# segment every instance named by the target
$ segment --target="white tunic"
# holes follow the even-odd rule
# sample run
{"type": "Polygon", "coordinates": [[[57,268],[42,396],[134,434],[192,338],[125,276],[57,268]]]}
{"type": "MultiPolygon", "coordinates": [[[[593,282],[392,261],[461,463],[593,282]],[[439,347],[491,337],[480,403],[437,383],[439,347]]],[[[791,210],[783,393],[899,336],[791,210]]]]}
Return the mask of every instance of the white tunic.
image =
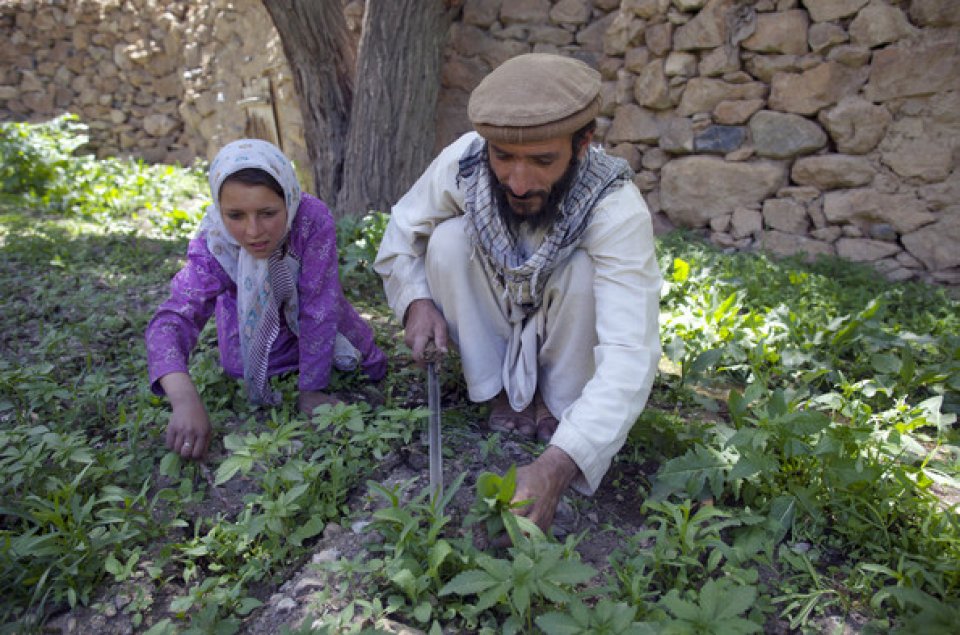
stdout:
{"type": "MultiPolygon", "coordinates": [[[[576,253],[585,253],[592,265],[592,293],[594,314],[580,324],[570,324],[571,311],[565,312],[562,326],[565,338],[589,327],[587,357],[581,365],[591,369],[571,395],[563,395],[543,384],[544,378],[559,377],[562,369],[540,374],[540,388],[552,412],[562,412],[559,425],[550,443],[561,448],[576,462],[583,476],[573,483],[578,490],[593,494],[647,401],[660,355],[658,321],[661,278],[657,263],[650,214],[637,187],[628,182],[602,199],[595,209],[576,253]]],[[[428,242],[438,225],[463,214],[464,191],[457,186],[458,161],[477,133],[468,133],[443,150],[404,197],[394,207],[374,267],[383,279],[388,303],[401,322],[411,301],[424,298],[437,300],[428,282],[426,258],[428,242]]],[[[473,260],[472,271],[483,270],[478,258],[464,242],[463,261],[473,260]]],[[[492,313],[478,319],[500,320],[492,313]]],[[[468,364],[467,355],[461,346],[465,370],[468,364]]],[[[505,384],[510,382],[510,373],[504,372],[505,384]]],[[[471,399],[479,395],[471,386],[471,399]]],[[[572,392],[566,386],[559,392],[572,392]]]]}

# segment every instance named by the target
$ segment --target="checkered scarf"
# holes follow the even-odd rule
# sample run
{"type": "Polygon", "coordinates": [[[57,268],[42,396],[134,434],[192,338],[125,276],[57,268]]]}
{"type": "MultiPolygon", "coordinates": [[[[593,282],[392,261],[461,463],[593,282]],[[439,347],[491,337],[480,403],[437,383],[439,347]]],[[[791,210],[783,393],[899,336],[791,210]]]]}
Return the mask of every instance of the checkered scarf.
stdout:
{"type": "Polygon", "coordinates": [[[591,147],[580,162],[569,190],[561,202],[559,212],[541,245],[528,259],[524,260],[515,237],[497,209],[489,167],[486,142],[480,137],[473,141],[459,161],[458,182],[465,186],[465,212],[468,234],[486,269],[506,293],[507,297],[528,315],[539,309],[545,284],[553,270],[567,259],[577,247],[597,204],[616,187],[632,178],[632,171],[625,160],[609,156],[598,148],[591,147]]]}

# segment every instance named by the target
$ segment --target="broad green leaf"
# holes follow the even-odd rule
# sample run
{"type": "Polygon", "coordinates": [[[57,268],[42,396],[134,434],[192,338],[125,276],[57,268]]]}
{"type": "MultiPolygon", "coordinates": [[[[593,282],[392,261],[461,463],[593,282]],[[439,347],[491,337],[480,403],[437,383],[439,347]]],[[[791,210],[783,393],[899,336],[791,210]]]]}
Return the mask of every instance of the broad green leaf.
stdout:
{"type": "Polygon", "coordinates": [[[493,587],[479,594],[476,602],[473,608],[477,611],[483,611],[492,607],[505,601],[506,597],[509,592],[512,585],[511,581],[505,581],[499,583],[493,587]]]}
{"type": "Polygon", "coordinates": [[[690,364],[687,372],[692,375],[699,375],[714,367],[720,360],[723,353],[722,349],[710,349],[699,354],[690,364]]]}
{"type": "Polygon", "coordinates": [[[246,472],[253,467],[253,457],[234,454],[225,460],[218,468],[215,474],[215,485],[219,486],[229,481],[238,473],[242,471],[246,472]]]}
{"type": "Polygon", "coordinates": [[[677,590],[672,590],[662,597],[659,603],[664,606],[679,619],[690,621],[697,621],[700,616],[700,610],[697,605],[680,598],[677,590]]]}
{"type": "Polygon", "coordinates": [[[296,546],[300,546],[304,540],[308,539],[323,532],[326,522],[322,516],[318,515],[312,517],[305,523],[293,532],[289,537],[289,541],[296,546]]]}
{"type": "Polygon", "coordinates": [[[900,358],[892,354],[886,353],[879,353],[871,356],[870,361],[872,367],[875,372],[882,374],[898,374],[901,368],[901,362],[900,358]]]}
{"type": "Polygon", "coordinates": [[[489,472],[483,472],[477,478],[476,489],[478,496],[487,499],[496,499],[500,491],[502,479],[500,475],[489,472]]]}
{"type": "Polygon", "coordinates": [[[703,489],[708,479],[713,483],[722,483],[725,475],[731,466],[731,461],[715,450],[698,444],[693,450],[689,450],[682,456],[672,459],[665,463],[655,477],[654,489],[658,494],[683,491],[692,496],[699,494],[703,489]]]}
{"type": "Polygon", "coordinates": [[[263,605],[261,601],[253,597],[246,597],[240,602],[236,611],[238,615],[245,616],[255,609],[263,605]]]}
{"type": "Polygon", "coordinates": [[[122,570],[122,566],[120,562],[116,559],[112,553],[108,554],[104,562],[104,569],[109,573],[115,576],[119,575],[122,570]]]}
{"type": "Polygon", "coordinates": [[[513,498],[516,491],[516,464],[513,464],[504,475],[502,480],[499,485],[499,492],[497,498],[501,504],[508,505],[513,498]]]}
{"type": "Polygon", "coordinates": [[[180,473],[181,460],[179,455],[173,452],[167,452],[160,461],[159,470],[162,475],[174,478],[178,477],[180,473]]]}
{"type": "Polygon", "coordinates": [[[781,540],[791,529],[796,517],[797,500],[791,496],[779,496],[771,502],[770,509],[768,516],[768,525],[774,532],[776,541],[781,540]]]}
{"type": "Polygon", "coordinates": [[[577,635],[590,633],[572,620],[569,615],[556,612],[551,612],[539,616],[534,620],[538,627],[548,635],[577,635]]]}
{"type": "Polygon", "coordinates": [[[470,570],[459,574],[442,587],[438,595],[443,596],[454,594],[463,596],[473,594],[478,594],[489,589],[500,582],[486,571],[470,570]]]}
{"type": "Polygon", "coordinates": [[[436,575],[440,567],[449,555],[453,553],[453,549],[447,541],[440,539],[430,549],[428,553],[428,566],[433,575],[436,575]]]}
{"type": "Polygon", "coordinates": [[[719,581],[712,580],[707,582],[702,593],[711,582],[716,583],[716,602],[711,612],[717,620],[724,620],[739,616],[747,611],[754,605],[758,591],[754,586],[733,585],[727,585],[721,590],[719,581]]]}
{"type": "Polygon", "coordinates": [[[433,612],[431,604],[427,601],[423,601],[414,608],[414,617],[421,623],[426,623],[431,619],[433,612]]]}
{"type": "Polygon", "coordinates": [[[574,585],[586,582],[595,576],[598,572],[592,567],[580,562],[570,560],[566,560],[559,563],[549,571],[549,577],[552,582],[559,584],[567,584],[574,585]]]}

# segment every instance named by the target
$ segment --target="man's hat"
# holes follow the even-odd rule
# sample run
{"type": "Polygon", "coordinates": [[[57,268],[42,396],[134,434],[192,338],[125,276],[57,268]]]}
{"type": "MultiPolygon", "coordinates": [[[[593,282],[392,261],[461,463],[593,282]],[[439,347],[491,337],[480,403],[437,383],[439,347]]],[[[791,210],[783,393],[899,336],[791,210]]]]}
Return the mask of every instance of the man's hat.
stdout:
{"type": "Polygon", "coordinates": [[[572,134],[594,119],[599,114],[601,75],[580,60],[551,54],[532,53],[511,58],[487,75],[473,91],[468,104],[468,115],[477,132],[486,139],[506,143],[523,143],[540,141],[572,134]]]}

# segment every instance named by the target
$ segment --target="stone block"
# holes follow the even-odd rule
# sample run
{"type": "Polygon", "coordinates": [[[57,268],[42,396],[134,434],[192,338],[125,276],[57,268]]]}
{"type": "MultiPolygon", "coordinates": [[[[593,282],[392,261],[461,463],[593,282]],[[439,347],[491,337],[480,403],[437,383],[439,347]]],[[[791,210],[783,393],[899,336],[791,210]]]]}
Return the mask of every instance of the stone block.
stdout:
{"type": "Polygon", "coordinates": [[[853,262],[871,262],[890,257],[900,252],[901,248],[897,245],[889,242],[874,240],[866,238],[841,238],[836,241],[837,256],[853,262]]]}
{"type": "Polygon", "coordinates": [[[727,24],[727,16],[734,3],[733,0],[709,0],[693,19],[677,28],[673,38],[673,49],[681,51],[712,49],[722,45],[726,42],[728,33],[727,24]]]}
{"type": "Polygon", "coordinates": [[[847,42],[849,38],[847,33],[842,26],[834,23],[816,23],[811,26],[808,31],[808,43],[812,51],[816,53],[820,53],[833,46],[847,42]]]}
{"type": "Polygon", "coordinates": [[[606,136],[606,142],[613,145],[624,142],[645,143],[656,143],[660,135],[658,123],[650,112],[634,104],[625,104],[617,108],[612,124],[606,136]]]}
{"type": "Polygon", "coordinates": [[[803,204],[791,199],[767,199],[763,204],[763,218],[765,227],[792,234],[805,235],[810,227],[810,222],[803,204]]]}
{"type": "Polygon", "coordinates": [[[550,0],[511,0],[501,4],[499,17],[501,22],[505,25],[520,23],[541,23],[545,22],[548,16],[551,6],[550,0]]]}
{"type": "Polygon", "coordinates": [[[784,257],[801,255],[805,260],[812,261],[821,256],[836,256],[836,250],[832,244],[775,230],[763,231],[760,240],[761,249],[774,255],[784,257]]]}
{"type": "Polygon", "coordinates": [[[718,124],[727,125],[739,125],[745,123],[752,116],[762,108],[765,100],[759,99],[754,99],[750,100],[735,100],[723,101],[719,102],[713,112],[714,119],[718,124]]]}
{"type": "Polygon", "coordinates": [[[796,55],[802,55],[808,52],[808,35],[809,19],[806,11],[796,9],[792,10],[758,14],[756,18],[756,30],[752,35],[741,42],[741,46],[747,50],[765,53],[796,55]]]}
{"type": "Polygon", "coordinates": [[[847,17],[856,14],[863,6],[867,4],[868,0],[802,0],[802,3],[810,15],[811,19],[815,22],[821,22],[832,21],[847,17]]]}
{"type": "Polygon", "coordinates": [[[875,48],[882,45],[898,41],[916,34],[918,30],[910,24],[906,16],[899,8],[892,6],[881,0],[873,0],[861,10],[848,27],[851,43],[869,48],[875,48]]]}
{"type": "Polygon", "coordinates": [[[688,81],[682,95],[677,114],[688,116],[698,113],[711,113],[721,101],[760,99],[766,97],[766,86],[759,82],[754,82],[738,84],[728,82],[718,79],[698,77],[688,81]]]}
{"type": "Polygon", "coordinates": [[[729,163],[720,158],[692,156],[672,160],[661,169],[661,206],[674,223],[686,227],[704,227],[713,216],[734,212],[736,208],[757,205],[778,190],[785,183],[786,175],[784,167],[773,162],[729,163]]]}
{"type": "Polygon", "coordinates": [[[957,71],[960,66],[960,38],[945,36],[926,38],[917,42],[896,44],[876,51],[873,55],[869,80],[864,88],[864,97],[873,102],[884,102],[899,98],[937,93],[960,89],[960,75],[957,71]]]}
{"type": "Polygon", "coordinates": [[[867,69],[854,69],[835,62],[824,62],[800,74],[780,73],[773,76],[768,104],[771,109],[780,111],[805,115],[813,115],[822,109],[834,105],[846,96],[855,96],[867,78],[867,69]]]}
{"type": "Polygon", "coordinates": [[[673,105],[665,71],[663,59],[654,59],[637,76],[633,88],[634,99],[640,104],[653,110],[661,110],[669,108],[673,105]]]}
{"type": "Polygon", "coordinates": [[[816,123],[798,115],[761,110],[750,119],[749,126],[754,146],[758,155],[778,159],[790,158],[814,152],[825,146],[827,142],[827,135],[816,123]]]}
{"type": "Polygon", "coordinates": [[[862,157],[836,154],[829,154],[800,158],[794,162],[791,172],[791,178],[793,182],[802,185],[810,185],[822,190],[827,190],[865,186],[871,183],[875,175],[876,171],[867,159],[862,157]]]}
{"type": "Polygon", "coordinates": [[[724,155],[739,148],[746,138],[746,129],[741,126],[711,125],[694,136],[694,151],[698,153],[713,154],[720,154],[724,155]]]}
{"type": "Polygon", "coordinates": [[[906,234],[914,231],[937,220],[936,216],[928,211],[924,203],[912,193],[903,193],[887,194],[871,188],[858,188],[856,189],[828,191],[824,195],[824,215],[829,222],[836,224],[858,223],[864,226],[880,222],[889,223],[899,234],[906,234]]]}
{"type": "Polygon", "coordinates": [[[551,21],[556,24],[567,25],[581,25],[588,22],[591,14],[591,6],[589,0],[560,0],[550,9],[549,16],[551,21]]]}
{"type": "Polygon", "coordinates": [[[933,271],[952,268],[960,266],[960,251],[957,247],[960,243],[960,203],[943,211],[937,221],[914,232],[902,236],[901,241],[910,254],[922,262],[928,269],[933,271]]]}
{"type": "Polygon", "coordinates": [[[841,153],[864,154],[873,150],[884,136],[892,120],[890,112],[883,106],[874,104],[859,97],[846,97],[831,109],[821,111],[817,118],[829,133],[841,153]]]}

